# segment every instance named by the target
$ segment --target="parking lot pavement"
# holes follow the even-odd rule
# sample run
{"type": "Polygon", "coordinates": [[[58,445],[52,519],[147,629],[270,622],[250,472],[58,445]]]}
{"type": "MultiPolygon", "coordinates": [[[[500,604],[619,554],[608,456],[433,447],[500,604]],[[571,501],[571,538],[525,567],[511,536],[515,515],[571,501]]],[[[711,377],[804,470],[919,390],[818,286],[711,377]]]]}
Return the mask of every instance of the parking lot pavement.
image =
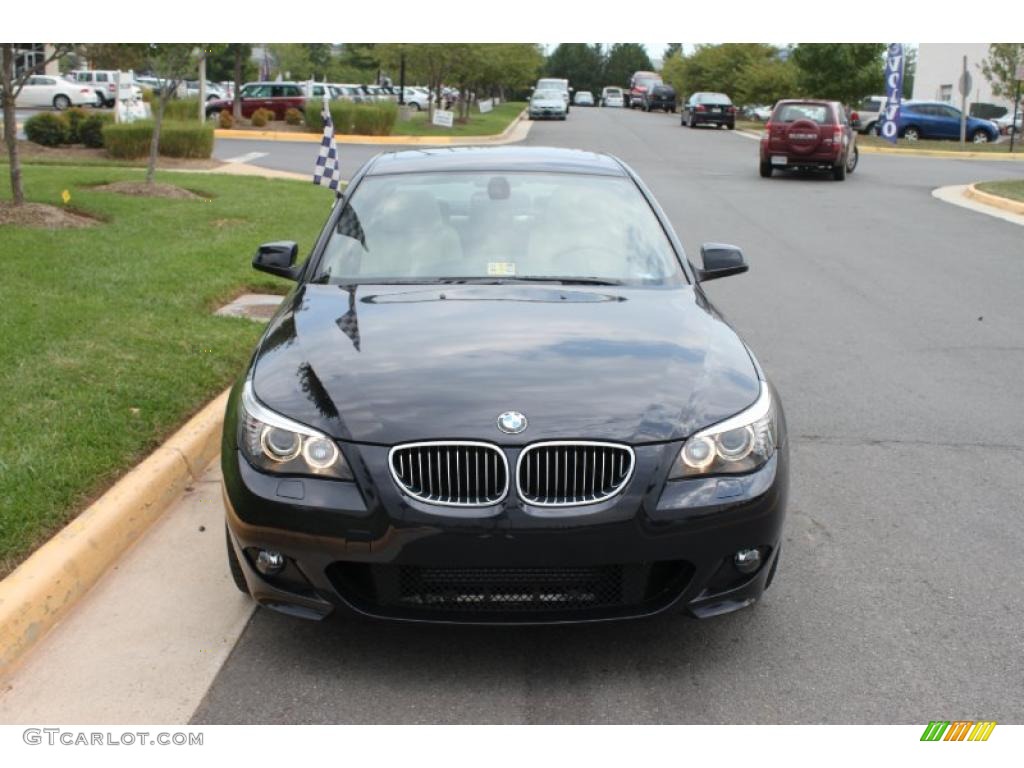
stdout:
{"type": "MultiPolygon", "coordinates": [[[[312,178],[312,170],[319,151],[319,144],[307,142],[261,141],[245,139],[228,139],[218,138],[215,142],[213,157],[218,160],[227,161],[251,155],[260,155],[244,161],[248,164],[263,168],[308,174],[312,178]]],[[[339,145],[340,169],[341,177],[345,180],[349,180],[362,164],[382,150],[389,151],[403,148],[397,146],[349,145],[339,145]]]]}
{"type": "Polygon", "coordinates": [[[945,204],[930,195],[936,186],[1020,175],[1015,164],[864,155],[856,173],[843,183],[812,177],[758,178],[755,143],[726,131],[681,129],[676,115],[575,108],[567,122],[534,125],[528,144],[571,146],[613,152],[635,167],[667,210],[693,260],[702,241],[731,241],[743,247],[752,268],[748,275],[709,284],[708,293],[756,351],[783,396],[792,435],[792,497],[778,578],[763,602],[743,612],[703,622],[676,617],[602,626],[498,629],[431,627],[331,620],[315,625],[258,610],[195,715],[195,722],[926,722],[938,715],[1024,721],[1022,596],[1011,568],[1024,541],[1020,520],[1024,447],[1017,415],[1024,396],[1021,230],[1012,224],[945,204]]]}

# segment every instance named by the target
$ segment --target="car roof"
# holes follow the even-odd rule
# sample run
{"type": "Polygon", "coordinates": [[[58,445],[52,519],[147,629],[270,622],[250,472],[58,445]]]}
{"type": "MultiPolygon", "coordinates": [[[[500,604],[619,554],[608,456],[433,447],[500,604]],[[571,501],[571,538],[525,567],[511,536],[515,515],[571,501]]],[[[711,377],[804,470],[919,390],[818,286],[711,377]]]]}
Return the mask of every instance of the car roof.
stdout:
{"type": "Polygon", "coordinates": [[[581,150],[547,147],[459,147],[405,150],[378,155],[367,172],[369,176],[392,174],[460,171],[464,172],[485,171],[574,173],[623,177],[627,175],[620,163],[611,156],[581,150]]]}

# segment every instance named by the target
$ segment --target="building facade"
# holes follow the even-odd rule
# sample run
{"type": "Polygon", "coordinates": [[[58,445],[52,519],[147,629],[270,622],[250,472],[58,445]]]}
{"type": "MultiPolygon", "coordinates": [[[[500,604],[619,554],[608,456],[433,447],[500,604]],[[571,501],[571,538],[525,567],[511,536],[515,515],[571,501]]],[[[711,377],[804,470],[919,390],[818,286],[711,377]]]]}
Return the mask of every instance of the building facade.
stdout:
{"type": "Polygon", "coordinates": [[[992,92],[991,85],[982,72],[981,63],[988,55],[989,43],[921,43],[918,48],[912,98],[916,100],[934,100],[945,101],[958,108],[960,104],[959,81],[963,68],[963,57],[967,56],[967,65],[972,81],[972,88],[967,97],[968,104],[990,104],[1011,109],[1013,101],[995,96],[992,92]]]}
{"type": "Polygon", "coordinates": [[[59,63],[55,60],[43,65],[47,58],[52,55],[54,50],[52,44],[40,43],[15,43],[15,67],[16,75],[20,75],[22,72],[31,70],[38,74],[59,75],[59,63]]]}

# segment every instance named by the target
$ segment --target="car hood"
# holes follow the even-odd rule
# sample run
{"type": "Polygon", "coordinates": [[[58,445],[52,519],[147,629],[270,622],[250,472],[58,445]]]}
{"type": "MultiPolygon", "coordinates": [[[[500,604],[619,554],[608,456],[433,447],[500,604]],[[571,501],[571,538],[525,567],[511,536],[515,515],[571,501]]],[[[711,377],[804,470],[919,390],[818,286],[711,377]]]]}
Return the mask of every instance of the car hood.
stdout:
{"type": "Polygon", "coordinates": [[[507,284],[427,286],[301,286],[286,300],[268,328],[254,361],[253,384],[257,398],[272,409],[343,440],[383,444],[432,439],[478,439],[516,445],[543,439],[602,439],[638,443],[677,440],[744,409],[757,398],[761,386],[751,356],[736,334],[693,289],[590,288],[507,284]],[[526,415],[529,427],[520,435],[508,436],[497,430],[497,416],[513,409],[526,415]]]}

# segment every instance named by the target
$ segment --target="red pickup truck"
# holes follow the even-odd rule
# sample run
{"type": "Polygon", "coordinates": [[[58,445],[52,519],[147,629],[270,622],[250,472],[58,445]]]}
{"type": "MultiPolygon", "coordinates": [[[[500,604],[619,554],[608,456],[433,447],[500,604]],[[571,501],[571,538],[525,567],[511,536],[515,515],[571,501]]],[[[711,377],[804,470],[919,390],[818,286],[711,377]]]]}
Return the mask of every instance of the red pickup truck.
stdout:
{"type": "MultiPolygon", "coordinates": [[[[284,120],[287,109],[294,108],[303,113],[306,105],[306,96],[301,84],[287,82],[256,82],[245,84],[240,91],[242,115],[248,119],[257,109],[263,108],[273,112],[276,120],[284,120]]],[[[233,109],[233,101],[229,99],[219,99],[206,102],[206,118],[217,115],[223,110],[233,109]]]]}

